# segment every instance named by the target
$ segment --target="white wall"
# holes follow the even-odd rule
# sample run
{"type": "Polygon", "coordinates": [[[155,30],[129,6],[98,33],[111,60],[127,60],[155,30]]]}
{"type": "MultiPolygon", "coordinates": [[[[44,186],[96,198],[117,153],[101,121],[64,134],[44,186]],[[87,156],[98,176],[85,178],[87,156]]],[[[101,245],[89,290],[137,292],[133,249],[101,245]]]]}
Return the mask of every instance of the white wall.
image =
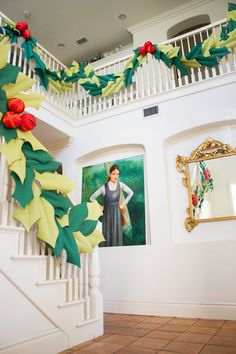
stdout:
{"type": "MultiPolygon", "coordinates": [[[[167,101],[161,101],[160,97],[156,97],[156,103],[159,103],[160,114],[151,118],[143,118],[142,109],[131,110],[119,115],[80,127],[77,139],[63,152],[58,152],[56,158],[63,161],[65,175],[75,178],[77,185],[81,186],[81,168],[94,162],[110,160],[113,149],[116,157],[119,152],[122,157],[138,149],[145,152],[147,202],[151,244],[144,246],[116,247],[99,249],[101,265],[101,286],[104,297],[106,311],[163,315],[194,316],[216,318],[236,318],[235,300],[236,296],[236,247],[235,220],[200,224],[189,234],[184,227],[185,211],[188,202],[187,191],[181,184],[182,175],[176,170],[175,159],[177,154],[188,156],[208,136],[226,143],[236,146],[236,122],[235,83],[225,83],[221,86],[193,93],[174,99],[170,94],[167,101]]],[[[74,198],[79,197],[79,188],[74,198]]]]}
{"type": "Polygon", "coordinates": [[[194,0],[167,12],[131,27],[127,28],[133,35],[133,40],[134,48],[143,44],[150,39],[154,43],[159,43],[163,41],[167,40],[167,33],[168,29],[180,22],[185,20],[199,15],[203,15],[208,14],[210,17],[211,23],[221,20],[227,17],[228,1],[226,0],[194,0]]]}
{"type": "Polygon", "coordinates": [[[44,336],[51,333],[55,330],[55,326],[38,311],[21,293],[21,292],[14,287],[4,275],[0,274],[0,287],[1,291],[0,312],[1,316],[0,331],[0,351],[12,345],[35,339],[39,336],[44,336]]]}

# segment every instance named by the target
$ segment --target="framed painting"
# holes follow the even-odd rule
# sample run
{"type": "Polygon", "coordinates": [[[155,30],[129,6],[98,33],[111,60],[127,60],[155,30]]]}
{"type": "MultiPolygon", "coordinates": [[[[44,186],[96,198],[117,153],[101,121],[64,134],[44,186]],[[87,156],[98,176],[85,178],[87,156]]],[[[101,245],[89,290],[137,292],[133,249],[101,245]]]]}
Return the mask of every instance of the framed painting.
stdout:
{"type": "Polygon", "coordinates": [[[102,229],[105,241],[100,244],[100,247],[127,246],[138,245],[146,245],[145,201],[144,164],[144,159],[143,155],[139,155],[121,159],[117,159],[113,161],[108,161],[90,166],[83,167],[82,172],[82,202],[86,202],[90,201],[99,203],[103,214],[100,219],[102,225],[102,229]]]}

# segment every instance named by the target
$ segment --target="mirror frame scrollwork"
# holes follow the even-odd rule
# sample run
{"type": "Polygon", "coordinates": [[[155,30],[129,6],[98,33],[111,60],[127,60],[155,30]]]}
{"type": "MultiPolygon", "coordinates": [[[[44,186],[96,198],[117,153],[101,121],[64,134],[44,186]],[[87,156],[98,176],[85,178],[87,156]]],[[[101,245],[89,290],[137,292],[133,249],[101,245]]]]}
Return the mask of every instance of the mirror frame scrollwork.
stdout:
{"type": "MultiPolygon", "coordinates": [[[[188,216],[185,220],[185,227],[189,233],[197,224],[203,221],[192,218],[192,203],[189,191],[191,190],[190,183],[188,164],[192,162],[197,162],[203,160],[213,159],[236,154],[236,148],[235,148],[228,144],[225,144],[219,141],[215,140],[211,138],[208,138],[194,150],[192,152],[190,156],[183,156],[177,155],[176,160],[176,167],[179,172],[184,174],[182,181],[183,185],[188,189],[189,205],[186,209],[188,216]]],[[[210,222],[217,219],[209,219],[210,222]]],[[[218,221],[221,218],[217,218],[218,221]]]]}

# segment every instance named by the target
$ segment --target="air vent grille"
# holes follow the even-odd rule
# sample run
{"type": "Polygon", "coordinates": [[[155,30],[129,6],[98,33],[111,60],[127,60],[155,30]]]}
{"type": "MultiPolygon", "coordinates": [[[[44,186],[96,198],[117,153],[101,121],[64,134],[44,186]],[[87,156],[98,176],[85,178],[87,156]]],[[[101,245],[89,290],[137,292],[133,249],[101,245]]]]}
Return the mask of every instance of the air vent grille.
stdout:
{"type": "Polygon", "coordinates": [[[154,106],[144,109],[143,110],[144,117],[149,117],[147,116],[155,115],[159,113],[159,108],[157,104],[156,106],[154,106]]]}
{"type": "Polygon", "coordinates": [[[84,37],[82,38],[81,38],[76,41],[78,45],[79,44],[80,45],[85,43],[89,40],[88,39],[84,37]]]}

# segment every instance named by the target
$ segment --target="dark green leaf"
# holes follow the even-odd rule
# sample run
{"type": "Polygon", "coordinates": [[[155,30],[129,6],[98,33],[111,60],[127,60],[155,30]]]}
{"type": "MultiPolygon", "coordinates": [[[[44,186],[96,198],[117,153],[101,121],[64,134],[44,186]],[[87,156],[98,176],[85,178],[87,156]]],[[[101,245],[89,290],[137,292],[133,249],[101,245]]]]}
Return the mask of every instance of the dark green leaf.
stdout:
{"type": "Polygon", "coordinates": [[[31,201],[34,197],[32,189],[32,182],[35,176],[34,172],[33,172],[32,168],[28,167],[26,167],[26,175],[25,179],[23,183],[21,183],[21,181],[16,173],[12,171],[11,174],[15,182],[15,190],[12,196],[14,199],[18,201],[23,208],[31,201]]]}
{"type": "Polygon", "coordinates": [[[78,231],[79,231],[82,224],[85,219],[87,218],[88,214],[88,210],[87,203],[82,203],[72,207],[69,213],[69,223],[70,227],[73,232],[78,231]]]}

